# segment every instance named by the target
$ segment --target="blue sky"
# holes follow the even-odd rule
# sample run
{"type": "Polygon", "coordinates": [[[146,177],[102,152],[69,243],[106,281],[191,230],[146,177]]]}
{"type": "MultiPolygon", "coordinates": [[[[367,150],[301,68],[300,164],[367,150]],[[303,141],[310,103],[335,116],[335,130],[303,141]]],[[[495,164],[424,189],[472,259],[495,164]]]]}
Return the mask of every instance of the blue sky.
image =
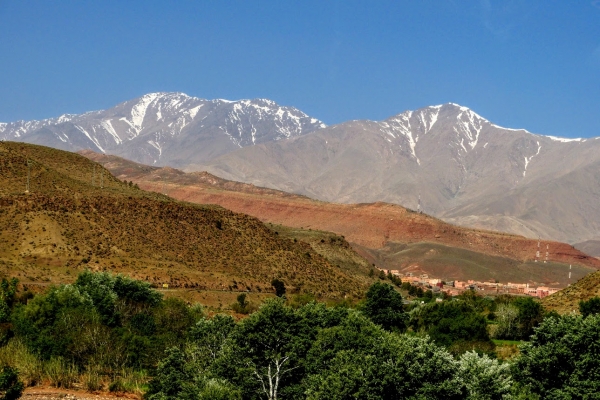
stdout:
{"type": "Polygon", "coordinates": [[[153,91],[177,91],[208,99],[270,98],[281,104],[294,106],[330,125],[352,119],[383,119],[405,110],[449,102],[465,105],[496,124],[546,134],[570,137],[600,136],[600,0],[572,1],[480,1],[458,0],[420,1],[175,1],[54,1],[0,0],[0,120],[37,119],[106,108],[153,91]]]}

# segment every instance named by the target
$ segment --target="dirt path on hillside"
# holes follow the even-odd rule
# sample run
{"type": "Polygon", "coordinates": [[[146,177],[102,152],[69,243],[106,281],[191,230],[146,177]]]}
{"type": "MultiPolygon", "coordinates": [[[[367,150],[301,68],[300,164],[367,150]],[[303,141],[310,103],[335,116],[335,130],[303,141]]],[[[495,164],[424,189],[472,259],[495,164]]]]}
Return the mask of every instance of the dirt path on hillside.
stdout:
{"type": "Polygon", "coordinates": [[[48,387],[32,387],[25,389],[20,399],[35,400],[116,400],[121,399],[138,400],[142,398],[140,396],[131,394],[114,394],[103,392],[94,393],[77,390],[67,390],[48,387]]]}

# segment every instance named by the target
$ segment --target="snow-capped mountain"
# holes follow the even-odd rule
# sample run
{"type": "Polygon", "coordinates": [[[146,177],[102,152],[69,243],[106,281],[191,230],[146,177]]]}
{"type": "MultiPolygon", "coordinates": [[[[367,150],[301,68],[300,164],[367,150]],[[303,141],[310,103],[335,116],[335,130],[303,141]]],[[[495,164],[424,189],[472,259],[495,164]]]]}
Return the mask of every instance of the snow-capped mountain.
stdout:
{"type": "Polygon", "coordinates": [[[574,243],[600,236],[600,140],[592,139],[566,139],[534,134],[524,130],[501,128],[464,106],[449,103],[405,112],[381,121],[356,120],[328,127],[294,139],[251,147],[219,157],[202,165],[191,166],[187,169],[206,170],[221,177],[306,195],[328,201],[351,203],[385,201],[416,209],[421,194],[421,208],[428,213],[458,224],[517,233],[532,237],[540,236],[574,243]]]}
{"type": "Polygon", "coordinates": [[[338,202],[362,202],[385,201],[417,209],[419,194],[423,211],[457,224],[517,233],[532,237],[540,236],[573,243],[600,238],[600,139],[567,139],[535,134],[522,129],[507,129],[494,124],[466,107],[451,103],[403,112],[382,121],[356,120],[328,127],[294,108],[280,106],[269,100],[260,99],[235,101],[198,99],[181,93],[152,93],[105,110],[76,115],[67,114],[49,120],[6,123],[0,124],[0,139],[23,141],[69,150],[89,149],[152,165],[167,165],[190,170],[205,170],[224,178],[306,195],[323,200],[338,202]]]}
{"type": "Polygon", "coordinates": [[[22,121],[0,124],[0,138],[35,143],[72,151],[90,149],[100,152],[120,155],[130,159],[148,164],[182,166],[189,162],[201,162],[245,146],[296,137],[326,126],[320,121],[310,117],[295,108],[281,106],[270,100],[262,99],[233,101],[200,99],[181,93],[151,93],[134,100],[128,101],[108,110],[90,112],[79,115],[63,115],[59,117],[40,121],[22,121]]]}

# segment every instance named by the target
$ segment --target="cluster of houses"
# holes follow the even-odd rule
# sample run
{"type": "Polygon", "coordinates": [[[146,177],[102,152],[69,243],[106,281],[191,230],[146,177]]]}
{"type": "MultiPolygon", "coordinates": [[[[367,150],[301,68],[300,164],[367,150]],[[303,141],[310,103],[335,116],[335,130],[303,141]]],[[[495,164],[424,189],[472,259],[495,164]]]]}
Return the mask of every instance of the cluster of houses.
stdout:
{"type": "Polygon", "coordinates": [[[433,290],[433,292],[444,292],[452,296],[456,296],[466,290],[472,290],[481,291],[485,294],[506,294],[527,295],[535,297],[542,298],[557,292],[561,288],[552,288],[544,286],[534,287],[526,283],[513,283],[509,282],[505,284],[493,280],[481,282],[473,280],[461,281],[457,280],[451,281],[447,281],[437,278],[430,278],[427,274],[401,273],[397,270],[383,270],[385,274],[390,273],[400,278],[403,283],[407,282],[413,285],[433,290]]]}

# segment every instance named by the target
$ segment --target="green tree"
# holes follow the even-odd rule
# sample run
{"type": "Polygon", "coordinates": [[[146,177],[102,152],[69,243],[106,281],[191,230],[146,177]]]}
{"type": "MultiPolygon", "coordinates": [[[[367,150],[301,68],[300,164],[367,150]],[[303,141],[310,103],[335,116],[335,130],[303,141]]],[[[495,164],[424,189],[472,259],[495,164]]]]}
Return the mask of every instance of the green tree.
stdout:
{"type": "Polygon", "coordinates": [[[249,311],[249,307],[250,303],[247,300],[247,296],[245,293],[241,293],[236,297],[237,302],[233,304],[232,309],[236,312],[242,314],[248,314],[250,310],[249,311]]]}
{"type": "Polygon", "coordinates": [[[32,351],[46,360],[54,356],[64,356],[71,347],[78,344],[77,336],[83,327],[91,324],[98,317],[90,297],[71,284],[50,288],[47,293],[34,297],[27,305],[16,308],[13,314],[12,319],[16,335],[20,337],[32,351]]]}
{"type": "Polygon", "coordinates": [[[120,315],[115,309],[118,297],[114,290],[114,275],[107,273],[95,273],[87,270],[79,274],[78,278],[73,286],[90,298],[94,307],[102,317],[104,325],[115,326],[119,324],[120,320],[120,315]]]}
{"type": "Polygon", "coordinates": [[[492,359],[486,355],[480,356],[474,351],[464,353],[460,358],[459,363],[458,374],[464,383],[468,394],[467,398],[471,400],[507,400],[511,398],[511,393],[513,382],[509,364],[500,364],[497,359],[492,359]]]}
{"type": "Polygon", "coordinates": [[[273,279],[271,283],[271,284],[275,290],[275,293],[277,297],[285,297],[286,292],[285,283],[281,280],[277,279],[273,279]]]}
{"type": "Polygon", "coordinates": [[[402,296],[391,285],[379,282],[375,282],[367,292],[365,302],[361,309],[372,321],[387,330],[393,330],[404,331],[406,328],[406,322],[408,318],[403,308],[402,296]]]}
{"type": "Polygon", "coordinates": [[[586,301],[579,301],[579,310],[582,316],[586,317],[593,314],[600,314],[600,297],[596,296],[597,297],[593,297],[586,301]]]}
{"type": "Polygon", "coordinates": [[[522,297],[514,300],[512,304],[518,309],[518,313],[519,335],[520,339],[526,340],[533,334],[534,328],[542,322],[544,318],[544,310],[541,304],[531,297],[522,297]]]}
{"type": "Polygon", "coordinates": [[[426,304],[411,311],[410,325],[414,331],[426,333],[430,336],[435,343],[448,347],[455,345],[461,350],[461,342],[470,343],[472,348],[477,342],[485,348],[492,346],[487,329],[487,324],[484,317],[469,304],[464,301],[459,300],[450,302],[439,302],[426,304]]]}
{"type": "Polygon", "coordinates": [[[0,374],[0,400],[15,400],[20,398],[24,387],[23,383],[18,379],[18,371],[10,366],[4,366],[0,374]]]}
{"type": "Polygon", "coordinates": [[[600,315],[596,314],[584,318],[580,316],[548,317],[535,330],[528,343],[523,344],[520,348],[521,353],[514,363],[514,378],[544,399],[600,399],[600,359],[597,354],[600,347],[600,315]]]}
{"type": "Polygon", "coordinates": [[[273,400],[282,396],[282,390],[287,386],[298,384],[301,373],[301,359],[306,352],[310,341],[303,339],[304,333],[309,333],[304,319],[291,308],[286,306],[282,299],[277,298],[265,302],[259,310],[237,324],[231,333],[221,355],[215,364],[215,372],[220,376],[228,380],[243,391],[248,398],[258,398],[264,396],[269,400],[273,400]]]}
{"type": "Polygon", "coordinates": [[[186,367],[186,362],[183,352],[179,349],[175,347],[168,350],[166,358],[159,363],[154,378],[150,381],[148,390],[144,397],[149,400],[164,400],[168,399],[183,400],[189,400],[198,398],[198,389],[193,383],[193,376],[186,367]]]}
{"type": "Polygon", "coordinates": [[[277,298],[266,301],[257,312],[242,320],[234,327],[221,348],[220,355],[209,371],[218,377],[225,379],[241,390],[245,399],[273,399],[277,398],[296,399],[304,398],[305,387],[303,382],[306,375],[309,362],[306,357],[320,330],[338,325],[347,318],[349,310],[341,307],[329,308],[322,304],[312,302],[296,309],[286,305],[282,299],[277,298]]]}
{"type": "Polygon", "coordinates": [[[0,283],[0,323],[8,322],[10,317],[11,310],[13,305],[17,288],[18,282],[17,278],[12,278],[10,281],[4,278],[0,283]]]}
{"type": "Polygon", "coordinates": [[[457,366],[451,355],[425,338],[414,337],[387,332],[356,312],[350,312],[348,316],[340,325],[322,330],[308,355],[311,372],[306,381],[306,398],[314,400],[321,399],[343,400],[358,399],[453,399],[462,397],[462,385],[456,374],[457,366]]]}
{"type": "Polygon", "coordinates": [[[162,296],[147,284],[124,276],[85,271],[79,275],[75,284],[52,287],[46,293],[36,296],[25,305],[19,305],[11,315],[15,333],[27,346],[29,350],[43,358],[60,357],[82,369],[91,361],[109,370],[128,367],[143,368],[154,367],[167,348],[182,345],[189,329],[200,316],[198,307],[190,307],[183,301],[176,299],[162,300],[162,296]]]}
{"type": "Polygon", "coordinates": [[[499,339],[517,339],[520,337],[519,332],[519,323],[518,319],[519,313],[519,309],[515,306],[509,303],[503,303],[498,306],[495,315],[495,319],[497,322],[496,329],[494,333],[494,336],[499,339]]]}
{"type": "Polygon", "coordinates": [[[227,315],[217,314],[211,319],[204,318],[199,320],[190,330],[189,337],[190,342],[194,347],[193,352],[198,356],[194,357],[203,365],[199,366],[204,369],[211,365],[216,359],[220,357],[226,340],[229,336],[231,332],[235,327],[235,321],[231,316],[227,315]]]}

